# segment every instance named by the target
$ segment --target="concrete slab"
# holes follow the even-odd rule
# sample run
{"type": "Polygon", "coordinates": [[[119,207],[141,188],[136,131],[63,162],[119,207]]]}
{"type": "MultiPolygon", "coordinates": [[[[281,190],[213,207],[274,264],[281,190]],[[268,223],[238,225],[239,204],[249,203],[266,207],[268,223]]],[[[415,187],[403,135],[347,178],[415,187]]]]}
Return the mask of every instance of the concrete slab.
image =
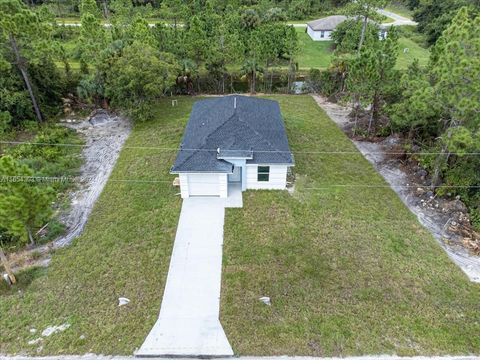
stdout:
{"type": "Polygon", "coordinates": [[[219,320],[223,234],[225,199],[215,198],[189,198],[184,199],[180,216],[166,284],[159,317],[140,349],[134,354],[138,357],[167,356],[187,356],[218,357],[233,356],[233,351],[227,339],[219,320]]]}
{"type": "Polygon", "coordinates": [[[242,208],[243,206],[242,192],[241,187],[241,183],[228,183],[228,196],[226,200],[226,205],[224,205],[228,208],[242,208]]]}

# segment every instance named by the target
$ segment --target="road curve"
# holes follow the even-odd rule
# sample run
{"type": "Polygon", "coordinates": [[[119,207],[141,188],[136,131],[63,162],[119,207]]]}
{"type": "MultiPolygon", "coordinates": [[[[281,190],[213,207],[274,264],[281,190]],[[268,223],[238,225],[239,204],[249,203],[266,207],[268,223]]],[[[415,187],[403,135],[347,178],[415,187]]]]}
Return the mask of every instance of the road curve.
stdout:
{"type": "Polygon", "coordinates": [[[380,14],[390,18],[394,20],[394,22],[390,23],[382,24],[385,26],[402,26],[409,25],[416,26],[417,22],[392,12],[383,9],[379,9],[376,11],[380,14]]]}

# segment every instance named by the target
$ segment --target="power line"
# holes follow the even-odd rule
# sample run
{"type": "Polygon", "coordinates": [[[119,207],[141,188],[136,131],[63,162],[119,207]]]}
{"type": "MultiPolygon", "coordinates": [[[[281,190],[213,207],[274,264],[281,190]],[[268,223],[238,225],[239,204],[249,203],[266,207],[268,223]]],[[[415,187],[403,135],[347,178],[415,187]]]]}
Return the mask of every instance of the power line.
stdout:
{"type": "MultiPolygon", "coordinates": [[[[20,175],[18,176],[0,176],[0,182],[60,182],[84,182],[89,177],[58,177],[36,176],[24,176],[20,175]]],[[[334,188],[400,188],[408,189],[412,188],[425,187],[421,185],[403,185],[373,184],[327,184],[327,185],[315,187],[300,187],[301,190],[328,190],[334,188]]],[[[107,182],[126,183],[139,183],[143,184],[147,183],[158,184],[172,184],[173,180],[143,179],[120,179],[110,178],[107,182]]],[[[472,189],[480,188],[480,185],[474,185],[470,186],[464,185],[440,185],[435,188],[461,188],[472,189]]],[[[217,182],[202,182],[190,181],[189,184],[194,184],[217,185],[217,182]]]]}
{"type": "MultiPolygon", "coordinates": [[[[352,150],[354,151],[292,151],[270,150],[252,150],[257,153],[286,153],[314,155],[420,155],[424,156],[431,155],[447,155],[443,152],[390,152],[388,151],[384,152],[380,151],[376,152],[363,152],[352,150]]],[[[211,152],[217,152],[218,149],[198,148],[178,148],[168,147],[146,146],[134,146],[124,145],[123,149],[149,150],[170,151],[175,151],[196,152],[200,151],[211,152]]],[[[92,145],[67,143],[51,143],[33,142],[11,141],[0,141],[0,144],[11,145],[25,145],[46,146],[69,147],[77,147],[86,148],[92,145]]],[[[448,153],[451,155],[464,155],[473,156],[480,155],[480,152],[466,152],[464,153],[448,153]]],[[[243,151],[252,151],[251,149],[243,151]]]]}

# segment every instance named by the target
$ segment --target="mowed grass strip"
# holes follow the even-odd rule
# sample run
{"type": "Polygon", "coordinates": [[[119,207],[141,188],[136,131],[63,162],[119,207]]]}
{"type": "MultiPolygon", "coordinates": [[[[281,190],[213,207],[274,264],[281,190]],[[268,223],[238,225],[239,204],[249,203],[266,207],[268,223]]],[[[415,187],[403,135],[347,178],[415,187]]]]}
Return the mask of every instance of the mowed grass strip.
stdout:
{"type": "Polygon", "coordinates": [[[396,69],[402,70],[407,69],[409,65],[413,63],[416,58],[420,66],[427,66],[430,57],[430,53],[428,49],[424,48],[414,41],[408,38],[404,37],[400,37],[398,43],[399,50],[399,54],[396,65],[396,69]]]}
{"type": "Polygon", "coordinates": [[[299,42],[299,52],[297,58],[300,69],[306,70],[313,68],[326,69],[330,64],[332,57],[333,41],[313,41],[306,32],[306,28],[301,28],[297,27],[296,29],[299,42]]]}
{"type": "MultiPolygon", "coordinates": [[[[142,343],[158,316],[181,204],[179,197],[175,195],[179,190],[171,186],[172,176],[168,173],[176,155],[175,151],[124,148],[121,153],[110,179],[165,180],[169,183],[126,183],[109,181],[94,208],[83,235],[75,240],[72,245],[55,253],[48,269],[33,269],[20,275],[20,285],[8,291],[4,285],[0,285],[0,354],[26,353],[41,354],[82,354],[90,352],[102,354],[132,354],[142,343]],[[71,327],[63,332],[54,334],[35,345],[28,345],[28,341],[38,338],[46,327],[69,323],[71,327]],[[118,307],[118,297],[124,296],[132,301],[126,306],[118,307]],[[35,334],[30,333],[30,329],[38,329],[35,334]]],[[[194,98],[179,98],[177,107],[172,107],[169,99],[159,102],[155,118],[148,122],[136,124],[126,144],[130,146],[178,147],[194,98]]]]}
{"type": "MultiPolygon", "coordinates": [[[[299,41],[299,46],[300,50],[297,58],[300,69],[307,70],[312,68],[325,69],[329,67],[333,57],[334,45],[333,41],[315,41],[311,39],[309,35],[305,32],[305,28],[296,28],[299,41]]],[[[410,64],[413,63],[414,59],[418,59],[420,66],[427,66],[430,54],[428,49],[422,47],[412,40],[406,37],[400,37],[398,43],[399,48],[396,69],[401,70],[407,69],[410,64]]]]}
{"type": "Polygon", "coordinates": [[[274,98],[280,102],[291,147],[295,154],[295,193],[291,195],[284,191],[246,191],[243,209],[227,209],[225,225],[224,261],[221,306],[221,322],[237,355],[306,355],[319,356],[377,354],[428,355],[480,353],[480,286],[469,282],[463,273],[454,265],[428,232],[421,226],[390,188],[335,188],[335,184],[387,184],[361,155],[302,154],[301,151],[356,151],[355,147],[309,96],[279,96],[274,98]],[[259,301],[260,296],[271,296],[272,306],[268,306],[259,301]]]}

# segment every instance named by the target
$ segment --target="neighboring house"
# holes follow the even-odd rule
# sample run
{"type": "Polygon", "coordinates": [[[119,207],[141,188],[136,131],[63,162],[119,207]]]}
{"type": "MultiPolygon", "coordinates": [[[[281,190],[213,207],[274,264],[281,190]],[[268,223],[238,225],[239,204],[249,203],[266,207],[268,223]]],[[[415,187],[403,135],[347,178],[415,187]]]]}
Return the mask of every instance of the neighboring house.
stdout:
{"type": "Polygon", "coordinates": [[[175,163],[171,170],[171,174],[179,174],[182,198],[197,196],[216,196],[226,198],[228,194],[228,187],[233,185],[240,186],[242,191],[249,189],[286,189],[287,169],[295,164],[290,150],[279,105],[276,101],[251,97],[233,95],[199,101],[194,104],[175,163]]]}
{"type": "MultiPolygon", "coordinates": [[[[330,41],[332,33],[336,29],[338,25],[349,19],[347,16],[339,15],[334,15],[312,21],[307,24],[307,32],[310,37],[315,41],[330,41]]],[[[385,39],[387,35],[387,29],[382,25],[380,25],[379,37],[382,39],[385,39]]],[[[373,21],[369,20],[370,22],[374,23],[373,21]]]]}
{"type": "Polygon", "coordinates": [[[335,16],[330,16],[312,21],[307,24],[307,32],[310,37],[315,41],[326,41],[331,40],[331,35],[338,25],[342,23],[348,19],[347,16],[339,15],[333,15],[335,16]]]}

